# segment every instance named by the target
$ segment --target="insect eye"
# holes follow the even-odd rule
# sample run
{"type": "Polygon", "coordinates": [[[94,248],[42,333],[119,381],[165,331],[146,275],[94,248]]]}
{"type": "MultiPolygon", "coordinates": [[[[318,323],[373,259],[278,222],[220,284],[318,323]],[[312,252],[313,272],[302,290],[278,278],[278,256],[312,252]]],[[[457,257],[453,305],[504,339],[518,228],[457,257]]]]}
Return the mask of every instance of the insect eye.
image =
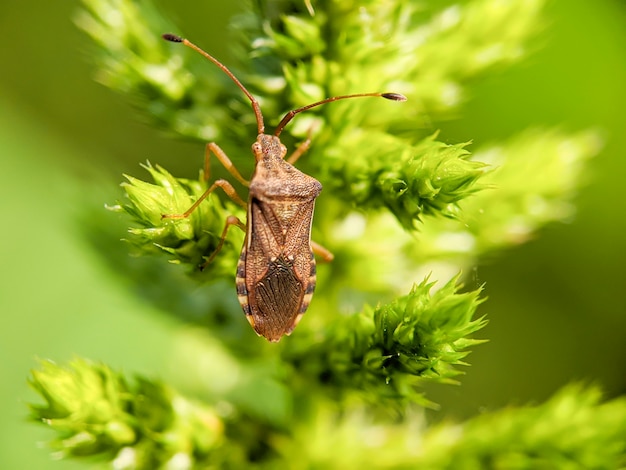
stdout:
{"type": "Polygon", "coordinates": [[[260,143],[258,142],[254,142],[251,147],[254,154],[258,154],[262,152],[262,147],[260,143]]]}

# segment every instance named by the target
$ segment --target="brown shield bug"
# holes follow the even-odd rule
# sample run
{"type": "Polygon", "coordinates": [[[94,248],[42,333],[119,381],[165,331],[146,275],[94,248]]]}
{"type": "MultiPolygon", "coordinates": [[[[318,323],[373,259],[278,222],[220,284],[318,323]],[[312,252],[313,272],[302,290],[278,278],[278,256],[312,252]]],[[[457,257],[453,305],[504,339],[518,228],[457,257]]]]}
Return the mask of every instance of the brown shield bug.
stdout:
{"type": "Polygon", "coordinates": [[[315,201],[323,188],[320,182],[295,168],[293,164],[309,147],[311,141],[308,137],[286,161],[287,148],[278,139],[283,129],[296,114],[314,107],[337,100],[360,97],[381,97],[396,101],[406,101],[405,96],[395,93],[365,93],[332,97],[288,112],[280,122],[272,136],[264,133],[264,119],[257,101],[226,66],[191,42],[172,34],[163,34],[164,39],[182,44],[200,53],[227,74],[250,100],[258,126],[257,140],[251,145],[256,163],[250,182],[243,178],[226,154],[214,143],[207,144],[205,156],[205,175],[208,175],[211,152],[236,180],[249,188],[248,203],[243,201],[229,182],[222,179],[215,181],[184,214],[168,214],[161,217],[176,219],[188,217],[209,194],[219,187],[234,201],[248,210],[246,225],[233,215],[228,217],[218,245],[206,262],[210,263],[222,247],[230,226],[236,225],[245,231],[246,235],[237,268],[236,281],[238,298],[249,322],[257,333],[272,342],[278,342],[283,335],[291,333],[308,307],[316,285],[316,269],[314,253],[327,262],[334,257],[328,250],[311,241],[310,234],[315,201]]]}

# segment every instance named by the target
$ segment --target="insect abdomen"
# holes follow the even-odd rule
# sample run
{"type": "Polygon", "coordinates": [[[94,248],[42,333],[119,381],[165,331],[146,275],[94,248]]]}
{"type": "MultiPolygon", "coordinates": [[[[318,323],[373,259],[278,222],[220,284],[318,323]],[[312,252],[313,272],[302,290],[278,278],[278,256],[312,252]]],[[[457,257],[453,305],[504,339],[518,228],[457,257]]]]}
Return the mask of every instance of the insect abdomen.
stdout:
{"type": "Polygon", "coordinates": [[[236,276],[236,284],[238,299],[241,306],[248,319],[251,314],[250,306],[248,300],[248,292],[246,284],[245,259],[246,261],[246,250],[244,246],[240,258],[238,262],[236,276]]]}
{"type": "Polygon", "coordinates": [[[240,259],[237,272],[237,290],[239,301],[250,323],[258,334],[273,342],[278,342],[283,335],[291,333],[306,310],[310,302],[315,286],[315,261],[311,252],[310,272],[304,279],[300,279],[295,269],[293,260],[281,255],[268,263],[267,269],[262,278],[252,285],[245,278],[245,264],[246,254],[244,250],[240,259]]]}

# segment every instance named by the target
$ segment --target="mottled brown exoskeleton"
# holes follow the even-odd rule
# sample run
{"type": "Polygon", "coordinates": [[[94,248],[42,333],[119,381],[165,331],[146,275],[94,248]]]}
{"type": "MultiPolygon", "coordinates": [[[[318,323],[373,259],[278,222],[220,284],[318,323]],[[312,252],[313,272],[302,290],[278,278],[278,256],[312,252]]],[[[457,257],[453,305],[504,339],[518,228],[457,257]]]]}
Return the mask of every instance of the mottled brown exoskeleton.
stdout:
{"type": "Polygon", "coordinates": [[[215,58],[187,40],[171,34],[164,34],[164,40],[181,43],[205,56],[231,78],[250,100],[258,125],[258,138],[251,148],[257,162],[250,182],[244,179],[227,156],[214,142],[206,146],[205,163],[205,175],[208,175],[210,154],[213,153],[234,178],[249,188],[248,203],[243,201],[227,180],[216,180],[184,214],[166,214],[163,218],[187,218],[209,194],[219,187],[233,200],[247,210],[247,221],[245,225],[235,216],[228,217],[218,245],[206,262],[210,263],[222,247],[229,227],[235,225],[243,229],[246,235],[237,269],[236,280],[238,298],[249,322],[258,334],[273,342],[279,341],[283,335],[291,333],[308,307],[316,285],[316,268],[314,252],[327,262],[334,258],[329,251],[311,241],[310,234],[315,201],[323,188],[320,182],[295,168],[293,164],[310,146],[310,138],[301,144],[286,161],[287,150],[278,137],[285,126],[297,113],[329,102],[347,98],[373,96],[404,102],[405,96],[395,93],[367,93],[332,97],[289,112],[281,121],[273,135],[265,134],[263,117],[258,102],[229,70],[215,58]]]}

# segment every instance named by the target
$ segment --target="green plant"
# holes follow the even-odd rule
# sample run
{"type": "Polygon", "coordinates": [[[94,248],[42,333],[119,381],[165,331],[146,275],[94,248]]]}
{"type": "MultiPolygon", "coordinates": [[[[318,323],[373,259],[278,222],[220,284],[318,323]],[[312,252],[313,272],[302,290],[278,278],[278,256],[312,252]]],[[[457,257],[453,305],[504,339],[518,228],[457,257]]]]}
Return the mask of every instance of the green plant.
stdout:
{"type": "MultiPolygon", "coordinates": [[[[315,300],[294,335],[275,346],[256,340],[235,303],[213,306],[220,313],[205,316],[201,338],[190,337],[194,360],[208,359],[211,382],[202,389],[203,401],[191,400],[171,387],[141,377],[134,386],[105,365],[76,360],[68,368],[45,362],[31,381],[47,404],[32,407],[32,417],[53,427],[59,435],[51,446],[65,456],[98,456],[115,461],[116,468],[353,468],[359,465],[369,468],[613,468],[624,464],[626,405],[622,399],[602,404],[596,389],[570,386],[544,405],[489,414],[460,425],[425,426],[421,407],[436,407],[423,392],[425,383],[455,383],[470,348],[484,341],[472,337],[486,322],[474,314],[483,300],[482,287],[464,290],[459,273],[471,267],[478,257],[526,241],[541,225],[570,217],[569,201],[580,180],[582,164],[599,149],[598,136],[588,131],[570,134],[554,129],[531,129],[503,143],[470,154],[470,144],[445,144],[436,133],[420,129],[419,118],[446,119],[463,103],[466,81],[521,59],[524,45],[537,32],[543,0],[473,0],[462,4],[369,1],[312,3],[293,0],[258,8],[234,19],[241,45],[252,45],[236,73],[258,99],[271,126],[288,110],[331,96],[363,91],[400,91],[410,98],[403,106],[365,99],[330,104],[297,117],[283,133],[290,148],[313,128],[313,145],[301,164],[325,184],[314,219],[315,238],[336,254],[332,267],[321,267],[315,300]],[[572,427],[583,431],[564,435],[572,427]]],[[[126,0],[87,0],[76,22],[96,42],[100,82],[130,97],[152,123],[189,139],[218,141],[233,158],[242,152],[234,143],[254,142],[253,116],[248,102],[226,77],[199,56],[160,40],[160,32],[176,31],[149,3],[126,0]]],[[[162,254],[205,282],[232,284],[243,235],[232,229],[220,255],[200,274],[196,268],[216,247],[227,215],[245,218],[242,208],[213,194],[186,220],[161,220],[162,213],[183,213],[204,190],[203,180],[178,179],[161,167],[146,164],[152,183],[128,176],[124,188],[128,198],[111,209],[129,214],[134,224],[128,240],[139,254],[162,254]]],[[[252,157],[240,158],[249,170],[252,157]]]]}

